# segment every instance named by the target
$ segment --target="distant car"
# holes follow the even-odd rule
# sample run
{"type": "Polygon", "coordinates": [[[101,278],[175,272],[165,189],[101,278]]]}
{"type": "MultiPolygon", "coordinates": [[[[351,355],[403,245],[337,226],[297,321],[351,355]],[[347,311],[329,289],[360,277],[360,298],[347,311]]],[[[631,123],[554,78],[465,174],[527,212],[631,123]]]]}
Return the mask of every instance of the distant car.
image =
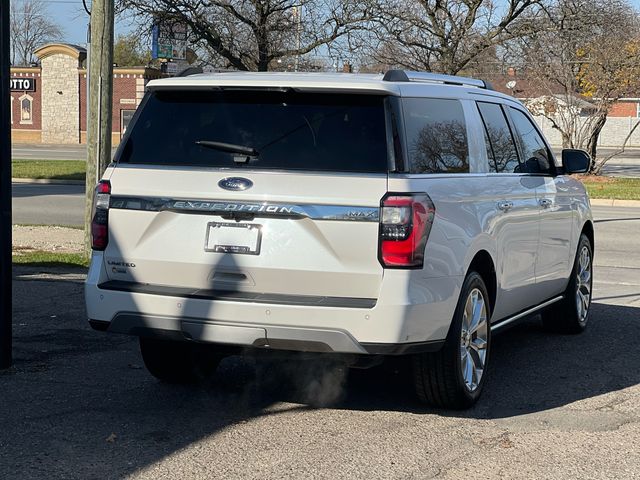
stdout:
{"type": "Polygon", "coordinates": [[[563,332],[580,333],[587,324],[591,298],[594,231],[588,196],[580,183],[565,174],[586,171],[590,158],[582,151],[564,150],[560,166],[527,110],[515,99],[494,91],[482,80],[394,70],[382,75],[247,73],[204,74],[152,81],[113,161],[97,187],[92,229],[94,250],[86,286],[86,303],[91,325],[98,330],[138,335],[145,364],[154,377],[171,382],[196,381],[211,374],[223,356],[260,349],[341,354],[345,361],[370,360],[389,355],[410,355],[413,359],[415,388],[420,399],[438,407],[465,408],[477,401],[485,382],[493,332],[522,317],[540,312],[547,327],[563,332]]]}

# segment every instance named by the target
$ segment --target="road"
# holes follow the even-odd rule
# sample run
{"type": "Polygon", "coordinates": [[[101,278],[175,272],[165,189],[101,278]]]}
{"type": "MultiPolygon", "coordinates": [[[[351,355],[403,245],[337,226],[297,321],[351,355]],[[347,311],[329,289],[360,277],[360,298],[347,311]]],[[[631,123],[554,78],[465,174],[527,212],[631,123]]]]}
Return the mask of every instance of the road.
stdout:
{"type": "Polygon", "coordinates": [[[15,368],[0,375],[0,477],[39,479],[132,479],[215,478],[234,479],[297,478],[366,479],[486,478],[553,479],[640,478],[640,351],[635,343],[640,324],[640,256],[637,239],[640,228],[640,209],[596,208],[596,238],[595,297],[588,331],[578,337],[543,333],[537,319],[531,319],[494,338],[487,390],[478,405],[465,413],[424,408],[415,401],[407,380],[391,367],[348,373],[324,364],[293,361],[283,364],[258,360],[225,359],[211,384],[198,387],[163,385],[145,372],[135,341],[127,337],[93,332],[86,324],[80,273],[55,271],[47,276],[25,268],[15,268],[14,296],[15,368]],[[335,402],[319,409],[318,401],[334,398],[335,402]]]}
{"type": "MultiPolygon", "coordinates": [[[[86,145],[54,145],[32,144],[12,144],[12,156],[16,159],[86,159],[86,145]]],[[[621,159],[627,160],[640,159],[640,149],[636,148],[632,148],[627,150],[615,158],[616,163],[621,159]]],[[[601,147],[598,151],[600,155],[607,155],[613,153],[616,149],[601,147]]],[[[561,148],[553,147],[554,154],[559,156],[561,148]]]]}
{"type": "Polygon", "coordinates": [[[84,185],[27,184],[13,184],[12,185],[13,209],[13,224],[34,224],[80,226],[84,225],[84,185]]]}
{"type": "Polygon", "coordinates": [[[592,207],[596,232],[595,265],[595,276],[597,291],[593,301],[601,303],[624,303],[640,309],[640,208],[608,207],[592,207]]]}
{"type": "Polygon", "coordinates": [[[86,145],[55,145],[33,144],[12,144],[12,158],[17,159],[48,160],[86,160],[86,145]]]}
{"type": "MultiPolygon", "coordinates": [[[[71,159],[82,160],[86,159],[86,147],[83,145],[30,145],[14,144],[12,147],[12,156],[16,159],[71,159]]],[[[605,166],[604,173],[609,174],[623,176],[631,176],[640,177],[640,149],[630,149],[613,159],[605,166]]],[[[606,148],[601,148],[598,152],[602,155],[606,155],[612,153],[614,149],[606,148]]],[[[556,155],[559,155],[559,149],[554,148],[556,155]]]]}

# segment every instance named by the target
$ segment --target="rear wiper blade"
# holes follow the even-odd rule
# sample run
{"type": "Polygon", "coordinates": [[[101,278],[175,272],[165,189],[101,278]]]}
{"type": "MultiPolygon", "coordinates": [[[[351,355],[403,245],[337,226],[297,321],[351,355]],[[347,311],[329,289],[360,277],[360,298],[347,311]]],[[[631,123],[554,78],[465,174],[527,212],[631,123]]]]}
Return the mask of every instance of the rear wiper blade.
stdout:
{"type": "Polygon", "coordinates": [[[234,157],[234,161],[240,163],[247,162],[250,157],[258,157],[259,153],[255,148],[241,145],[205,140],[200,140],[195,142],[198,145],[209,148],[225,152],[243,155],[243,157],[234,157]]]}

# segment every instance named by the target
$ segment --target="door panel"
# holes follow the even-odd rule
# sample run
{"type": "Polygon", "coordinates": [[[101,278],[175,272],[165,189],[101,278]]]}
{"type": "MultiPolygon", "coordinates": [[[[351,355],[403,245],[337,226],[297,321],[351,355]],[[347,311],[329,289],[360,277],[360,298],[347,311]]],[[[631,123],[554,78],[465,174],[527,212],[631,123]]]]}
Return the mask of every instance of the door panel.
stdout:
{"type": "Polygon", "coordinates": [[[491,191],[490,204],[483,207],[495,209],[498,213],[495,218],[492,233],[497,242],[496,267],[498,287],[496,303],[492,320],[496,321],[525,309],[535,303],[535,267],[538,250],[539,222],[539,208],[536,196],[536,188],[541,185],[541,179],[514,172],[523,172],[523,165],[514,141],[513,131],[507,120],[502,106],[492,103],[478,102],[478,107],[485,129],[485,139],[489,171],[493,172],[486,177],[487,189],[491,191]]]}
{"type": "Polygon", "coordinates": [[[540,183],[536,190],[540,216],[540,230],[536,266],[536,285],[532,296],[536,303],[546,300],[558,294],[565,288],[570,268],[570,242],[572,230],[572,209],[569,188],[562,177],[554,177],[555,169],[552,155],[537,127],[530,117],[522,110],[510,107],[509,110],[520,148],[521,156],[524,160],[523,171],[535,174],[540,183]]]}
{"type": "Polygon", "coordinates": [[[494,221],[493,234],[496,239],[498,249],[496,270],[498,282],[497,300],[493,317],[493,322],[531,306],[532,291],[535,287],[535,266],[538,249],[539,223],[539,209],[536,197],[536,180],[532,177],[516,175],[493,174],[488,176],[488,182],[493,192],[491,201],[498,212],[494,221]],[[500,206],[505,202],[512,204],[510,208],[501,211],[500,206]]]}
{"type": "Polygon", "coordinates": [[[543,299],[548,299],[560,293],[565,289],[572,265],[571,258],[571,239],[573,235],[573,213],[570,188],[563,175],[556,177],[544,177],[544,184],[538,188],[537,195],[540,206],[540,240],[538,248],[536,271],[536,296],[543,299]]]}

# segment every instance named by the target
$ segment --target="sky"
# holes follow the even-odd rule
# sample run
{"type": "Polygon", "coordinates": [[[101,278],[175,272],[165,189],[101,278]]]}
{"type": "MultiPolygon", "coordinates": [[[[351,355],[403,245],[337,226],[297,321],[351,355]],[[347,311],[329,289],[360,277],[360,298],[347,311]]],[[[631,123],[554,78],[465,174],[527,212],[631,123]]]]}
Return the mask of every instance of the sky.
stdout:
{"type": "MultiPolygon", "coordinates": [[[[62,28],[65,34],[63,42],[68,43],[84,45],[86,42],[86,34],[89,18],[85,11],[81,0],[41,0],[47,6],[48,12],[53,20],[62,28]]],[[[116,35],[128,33],[132,28],[131,23],[125,19],[117,22],[115,28],[116,35]]],[[[91,0],[87,0],[87,3],[90,9],[91,0]]]]}
{"type": "MultiPolygon", "coordinates": [[[[82,45],[86,43],[86,33],[88,18],[85,12],[82,4],[82,0],[41,0],[48,6],[48,12],[56,23],[63,28],[65,35],[64,42],[69,43],[78,44],[82,45]]],[[[117,22],[115,28],[115,35],[124,34],[132,30],[131,20],[124,19],[117,22]]],[[[637,10],[640,10],[640,0],[629,0],[629,3],[634,6],[637,10]]],[[[86,0],[89,5],[91,0],[86,0]]]]}

